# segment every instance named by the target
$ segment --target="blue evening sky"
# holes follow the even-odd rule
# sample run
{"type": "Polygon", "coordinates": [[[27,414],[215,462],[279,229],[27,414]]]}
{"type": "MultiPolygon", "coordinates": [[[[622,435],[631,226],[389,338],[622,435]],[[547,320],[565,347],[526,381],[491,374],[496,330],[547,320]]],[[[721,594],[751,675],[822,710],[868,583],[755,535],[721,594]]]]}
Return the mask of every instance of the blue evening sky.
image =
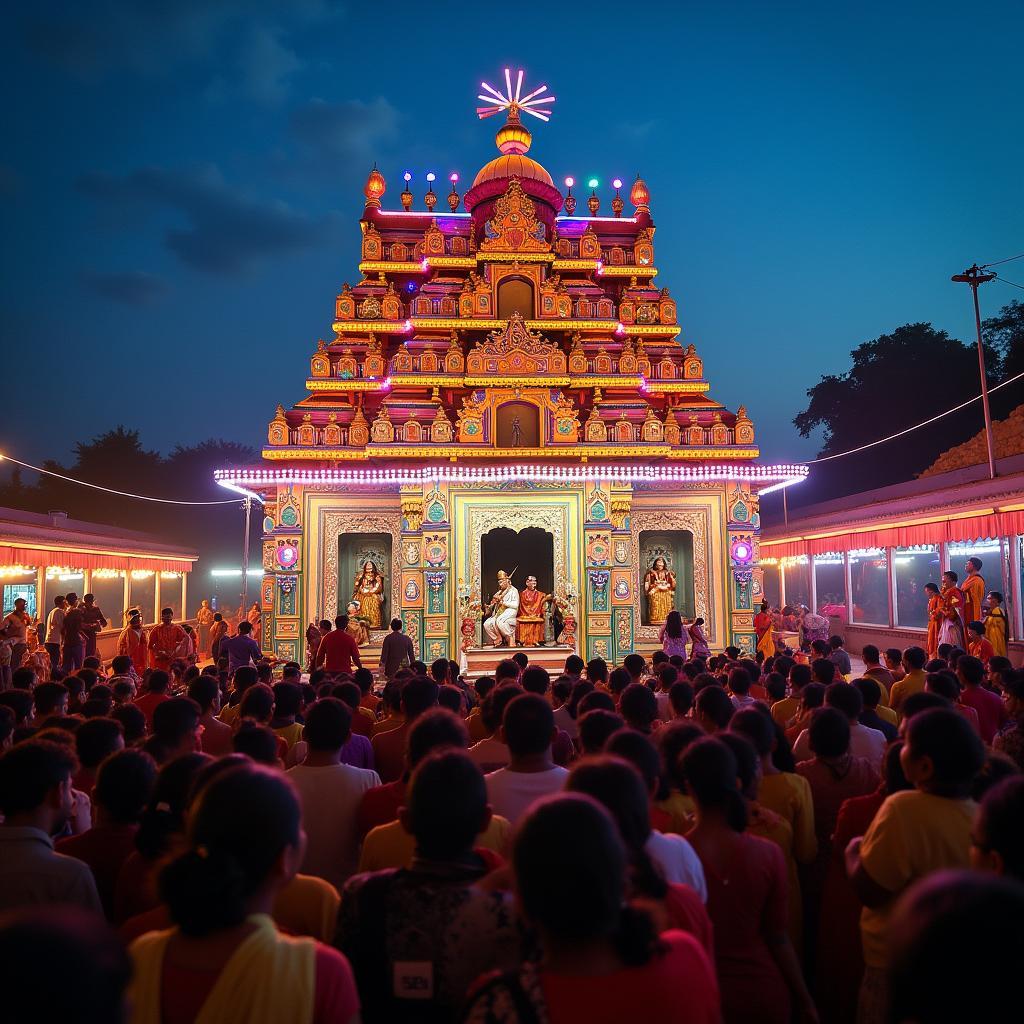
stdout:
{"type": "MultiPolygon", "coordinates": [[[[820,3],[333,4],[325,0],[209,0],[66,3],[40,1],[6,8],[0,47],[5,113],[0,166],[0,313],[4,359],[0,448],[27,459],[68,458],[73,443],[120,423],[140,429],[145,446],[163,449],[213,436],[260,445],[276,403],[297,401],[317,336],[329,336],[334,296],[344,280],[355,281],[363,182],[375,159],[389,182],[385,205],[397,205],[403,169],[413,171],[419,207],[427,170],[471,176],[494,152],[495,119],[480,123],[473,114],[479,81],[498,81],[504,64],[526,68],[528,83],[548,83],[558,98],[551,124],[532,123],[535,156],[556,178],[598,176],[606,214],[612,177],[642,174],[651,189],[660,276],[678,300],[684,335],[703,354],[714,396],[731,407],[746,402],[768,458],[812,457],[817,446],[798,437],[790,422],[821,373],[845,371],[854,346],[906,322],[924,320],[965,339],[974,331],[968,292],[948,277],[974,260],[990,261],[1024,251],[1020,48],[1024,11],[1020,3],[820,3]]],[[[1019,294],[995,282],[982,293],[989,313],[1019,294]]],[[[895,402],[912,381],[897,382],[883,401],[895,402]]]]}

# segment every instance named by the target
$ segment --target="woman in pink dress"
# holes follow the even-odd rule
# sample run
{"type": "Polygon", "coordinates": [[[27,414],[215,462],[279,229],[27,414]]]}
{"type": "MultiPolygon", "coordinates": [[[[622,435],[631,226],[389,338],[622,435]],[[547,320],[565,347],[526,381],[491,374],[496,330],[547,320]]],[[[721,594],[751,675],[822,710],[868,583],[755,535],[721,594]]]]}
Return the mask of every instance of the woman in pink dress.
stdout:
{"type": "Polygon", "coordinates": [[[703,630],[704,622],[703,618],[697,617],[688,629],[692,643],[692,647],[690,653],[691,658],[709,658],[711,654],[707,640],[703,630]]]}
{"type": "Polygon", "coordinates": [[[663,651],[669,656],[678,655],[685,659],[689,637],[688,629],[683,623],[679,612],[674,609],[668,612],[665,622],[659,633],[659,639],[662,644],[663,651]]]}

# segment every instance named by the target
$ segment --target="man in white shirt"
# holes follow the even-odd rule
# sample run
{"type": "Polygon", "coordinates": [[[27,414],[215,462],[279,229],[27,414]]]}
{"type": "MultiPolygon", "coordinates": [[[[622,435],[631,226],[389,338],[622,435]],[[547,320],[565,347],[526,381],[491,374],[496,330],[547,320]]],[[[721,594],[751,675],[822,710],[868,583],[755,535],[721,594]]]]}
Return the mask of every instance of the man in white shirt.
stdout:
{"type": "MultiPolygon", "coordinates": [[[[850,725],[850,754],[867,759],[876,771],[880,771],[888,744],[884,734],[878,730],[862,725],[859,721],[859,716],[863,709],[863,698],[856,686],[843,682],[834,682],[826,689],[825,704],[838,709],[847,717],[850,725]]],[[[793,749],[794,759],[798,762],[811,759],[814,755],[810,746],[809,729],[804,729],[798,737],[793,749]]]]}
{"type": "Polygon", "coordinates": [[[43,740],[29,740],[19,744],[0,756],[0,813],[4,819],[0,827],[0,911],[32,905],[55,904],[74,904],[102,914],[102,908],[92,872],[82,861],[55,852],[52,835],[62,830],[74,812],[72,776],[79,766],[73,752],[62,745],[43,740]]]}
{"type": "Polygon", "coordinates": [[[491,615],[483,622],[483,629],[493,646],[511,646],[515,633],[520,602],[519,592],[511,583],[511,577],[503,571],[498,571],[498,589],[490,603],[491,615]]]}
{"type": "Polygon", "coordinates": [[[341,763],[342,749],[350,737],[352,714],[347,705],[335,698],[321,698],[308,709],[302,736],[309,749],[304,762],[286,772],[299,794],[307,843],[301,872],[324,878],[340,890],[348,878],[357,871],[360,849],[360,836],[356,820],[357,811],[365,791],[381,784],[378,772],[341,763]]]}
{"type": "Polygon", "coordinates": [[[54,606],[47,617],[44,646],[50,657],[51,669],[59,668],[61,662],[60,655],[60,649],[64,619],[64,611],[66,604],[66,599],[64,595],[59,595],[54,598],[54,606]]]}
{"type": "Polygon", "coordinates": [[[532,804],[542,797],[562,790],[568,774],[567,770],[554,764],[551,747],[555,736],[553,712],[549,702],[536,694],[524,693],[512,700],[505,709],[501,734],[509,750],[509,765],[485,776],[489,800],[493,812],[507,819],[514,827],[532,804]]]}

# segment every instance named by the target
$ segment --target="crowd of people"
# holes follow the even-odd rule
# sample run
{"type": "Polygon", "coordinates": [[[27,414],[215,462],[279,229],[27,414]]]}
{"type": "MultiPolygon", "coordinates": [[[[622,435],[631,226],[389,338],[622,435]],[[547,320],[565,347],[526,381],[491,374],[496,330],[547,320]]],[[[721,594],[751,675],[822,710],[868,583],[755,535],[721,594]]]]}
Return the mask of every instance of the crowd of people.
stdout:
{"type": "MultiPolygon", "coordinates": [[[[620,666],[570,655],[556,678],[521,652],[471,682],[447,659],[424,665],[398,624],[376,672],[361,663],[345,622],[324,630],[311,665],[269,663],[244,620],[208,665],[72,658],[43,679],[29,663],[17,666],[0,698],[0,958],[5,1020],[183,1022],[551,1022],[928,1022],[992,1018],[1012,1000],[1024,918],[1024,677],[1002,656],[979,659],[958,647],[863,650],[860,672],[839,637],[817,638],[802,653],[747,657],[735,647],[717,655],[670,615],[660,652],[628,655],[620,666]]],[[[148,640],[150,655],[172,653],[148,640]]]]}

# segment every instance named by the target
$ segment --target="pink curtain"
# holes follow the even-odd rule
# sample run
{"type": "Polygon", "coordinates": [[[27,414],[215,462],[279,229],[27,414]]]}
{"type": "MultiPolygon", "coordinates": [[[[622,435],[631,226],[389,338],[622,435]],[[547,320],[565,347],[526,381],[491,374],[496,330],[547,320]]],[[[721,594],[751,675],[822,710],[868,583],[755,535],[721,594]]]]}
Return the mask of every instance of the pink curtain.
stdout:
{"type": "Polygon", "coordinates": [[[32,566],[36,567],[52,565],[92,570],[102,568],[128,570],[141,570],[190,572],[193,566],[191,560],[151,557],[134,557],[37,548],[23,548],[7,545],[0,545],[0,564],[32,566]]]}

